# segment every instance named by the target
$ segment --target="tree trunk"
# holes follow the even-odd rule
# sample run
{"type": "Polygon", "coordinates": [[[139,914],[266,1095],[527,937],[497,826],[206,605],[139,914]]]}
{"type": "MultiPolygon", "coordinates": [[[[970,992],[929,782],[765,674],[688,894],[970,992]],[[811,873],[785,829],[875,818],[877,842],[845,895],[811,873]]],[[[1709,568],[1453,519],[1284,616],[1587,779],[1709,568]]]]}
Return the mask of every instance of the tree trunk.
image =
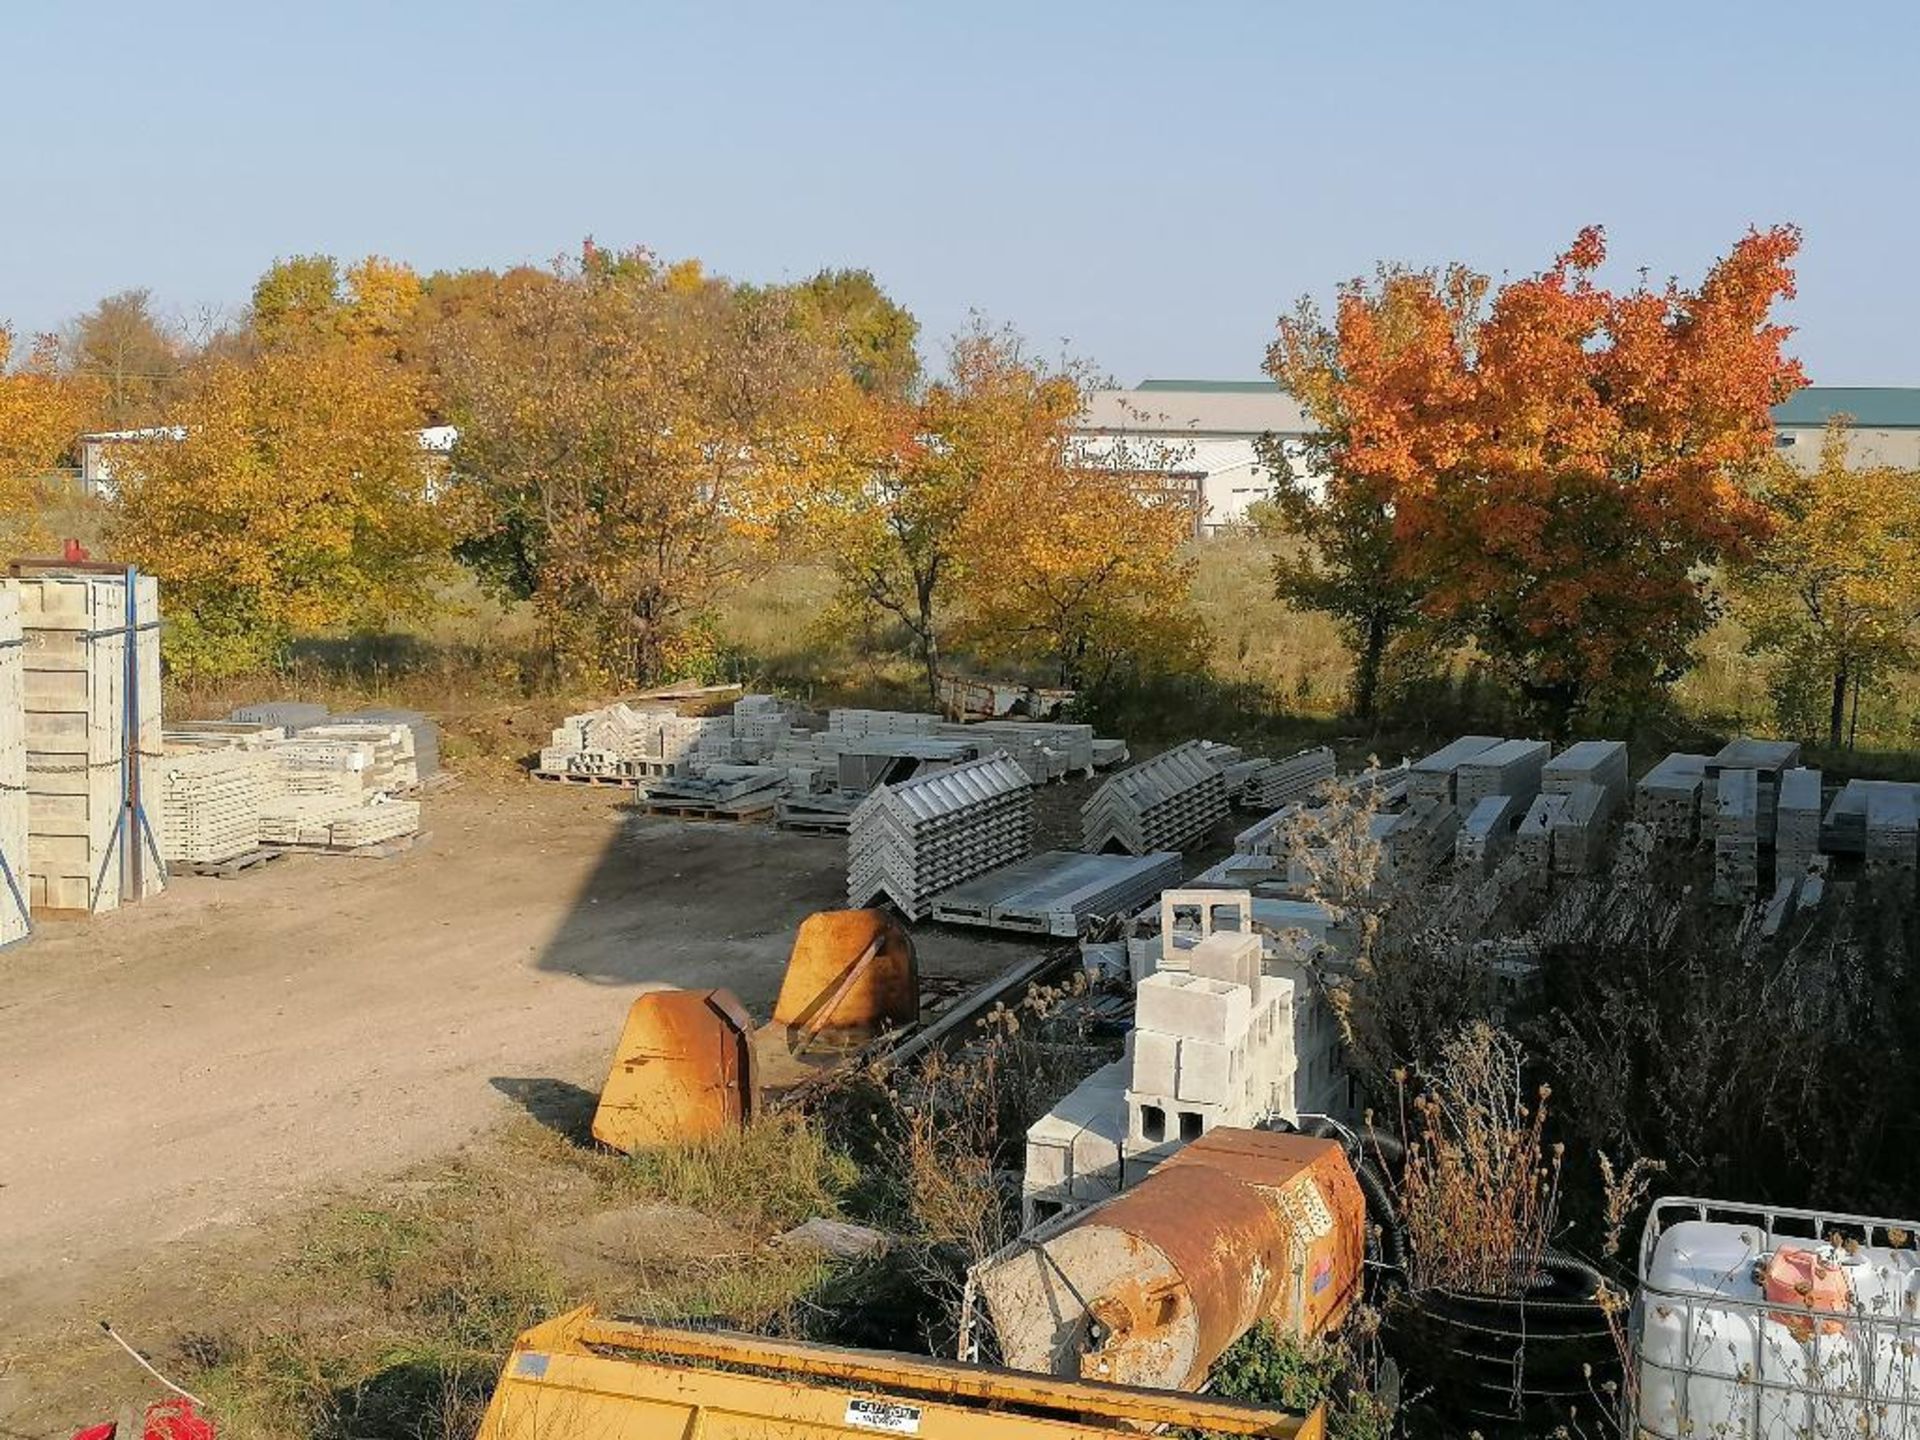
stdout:
{"type": "Polygon", "coordinates": [[[1828,744],[1834,749],[1841,745],[1845,718],[1845,707],[1850,677],[1848,666],[1843,662],[1837,666],[1833,678],[1829,722],[1828,744]]]}
{"type": "Polygon", "coordinates": [[[1356,668],[1353,691],[1353,708],[1357,719],[1371,721],[1375,718],[1379,685],[1385,652],[1390,636],[1390,626],[1385,616],[1377,614],[1369,618],[1367,631],[1356,668]]]}

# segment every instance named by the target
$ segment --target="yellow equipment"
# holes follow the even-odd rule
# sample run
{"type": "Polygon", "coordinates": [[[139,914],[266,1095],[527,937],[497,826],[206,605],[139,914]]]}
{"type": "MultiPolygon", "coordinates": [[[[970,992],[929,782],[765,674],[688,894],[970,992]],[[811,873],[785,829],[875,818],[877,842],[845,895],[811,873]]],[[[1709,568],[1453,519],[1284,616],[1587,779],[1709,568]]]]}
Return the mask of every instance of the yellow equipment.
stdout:
{"type": "Polygon", "coordinates": [[[822,1440],[828,1437],[907,1435],[933,1440],[1111,1440],[1115,1432],[1170,1424],[1229,1434],[1321,1440],[1325,1417],[1190,1395],[1025,1374],[895,1353],[858,1351],[730,1333],[695,1331],[603,1320],[587,1306],[524,1332],[514,1346],[479,1431],[478,1440],[822,1440]]]}
{"type": "Polygon", "coordinates": [[[663,989],[642,994],[632,1004],[591,1126],[594,1139],[624,1153],[689,1141],[743,1124],[759,1103],[751,1018],[729,991],[663,989]]]}

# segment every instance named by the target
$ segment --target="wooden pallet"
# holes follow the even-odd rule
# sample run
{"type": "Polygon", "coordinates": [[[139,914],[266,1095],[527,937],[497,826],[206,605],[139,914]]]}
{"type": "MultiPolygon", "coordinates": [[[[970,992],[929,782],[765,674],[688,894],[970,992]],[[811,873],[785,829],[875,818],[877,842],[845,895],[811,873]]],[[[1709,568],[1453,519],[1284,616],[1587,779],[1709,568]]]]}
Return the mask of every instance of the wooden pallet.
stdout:
{"type": "Polygon", "coordinates": [[[647,813],[661,817],[700,821],[720,821],[743,824],[763,821],[775,813],[776,806],[772,803],[752,809],[738,810],[723,804],[715,806],[698,802],[650,799],[646,803],[647,813]]]}
{"type": "Polygon", "coordinates": [[[407,798],[424,798],[449,792],[459,787],[462,783],[461,777],[445,770],[441,770],[421,781],[407,793],[407,798]]]}
{"type": "Polygon", "coordinates": [[[282,844],[269,847],[278,854],[293,855],[307,855],[364,859],[392,859],[423,847],[431,838],[431,831],[419,831],[414,834],[363,846],[347,848],[294,844],[282,844]]]}
{"type": "Polygon", "coordinates": [[[815,821],[796,818],[779,819],[775,824],[780,831],[811,836],[830,836],[844,838],[849,834],[849,826],[844,823],[835,823],[815,821]]]}
{"type": "Polygon", "coordinates": [[[230,879],[250,870],[282,858],[287,850],[263,846],[237,856],[218,862],[176,860],[168,863],[169,873],[224,879],[230,879]]]}
{"type": "Polygon", "coordinates": [[[644,781],[641,777],[621,776],[572,772],[555,772],[535,769],[530,773],[535,780],[553,783],[628,789],[637,789],[643,787],[644,781]]]}

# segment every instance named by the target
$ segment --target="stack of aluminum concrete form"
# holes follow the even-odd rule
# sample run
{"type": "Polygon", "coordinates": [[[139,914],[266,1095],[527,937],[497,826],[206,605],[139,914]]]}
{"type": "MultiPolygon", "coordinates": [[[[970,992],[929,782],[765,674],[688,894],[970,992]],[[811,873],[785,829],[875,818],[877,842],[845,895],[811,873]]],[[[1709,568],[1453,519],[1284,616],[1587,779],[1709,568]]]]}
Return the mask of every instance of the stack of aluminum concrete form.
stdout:
{"type": "Polygon", "coordinates": [[[1234,852],[1242,855],[1285,856],[1288,852],[1293,824],[1303,812],[1303,807],[1297,803],[1285,805],[1237,834],[1234,840],[1234,852]]]}
{"type": "Polygon", "coordinates": [[[1484,877],[1496,868],[1513,846],[1516,830],[1524,817],[1530,801],[1519,796],[1505,793],[1493,793],[1479,800],[1467,815],[1456,838],[1455,848],[1456,865],[1471,874],[1484,877]]]}
{"type": "Polygon", "coordinates": [[[1036,854],[971,879],[935,898],[930,912],[937,921],[1064,937],[1079,936],[1092,921],[1130,913],[1180,879],[1181,856],[1170,851],[1139,857],[1052,851],[1036,854]]]}
{"type": "Polygon", "coordinates": [[[1699,835],[1705,782],[1710,756],[1675,752],[1666,756],[1640,779],[1634,794],[1634,819],[1648,826],[1657,842],[1672,845],[1691,845],[1699,835]]]}
{"type": "Polygon", "coordinates": [[[1335,756],[1330,748],[1322,746],[1302,751],[1280,760],[1268,761],[1247,783],[1244,800],[1247,805],[1273,809],[1294,802],[1308,800],[1333,780],[1335,773],[1335,756]]]}
{"type": "Polygon", "coordinates": [[[1504,741],[1463,761],[1456,767],[1454,803],[1463,814],[1470,814],[1481,801],[1494,796],[1510,796],[1525,806],[1539,790],[1542,770],[1551,752],[1547,742],[1515,739],[1504,741]]]}
{"type": "Polygon", "coordinates": [[[179,721],[167,723],[163,731],[163,746],[169,755],[192,750],[207,751],[236,750],[262,751],[272,742],[288,738],[283,726],[233,721],[179,721]]]}
{"type": "Polygon", "coordinates": [[[232,721],[280,728],[291,732],[312,724],[324,723],[329,717],[325,706],[308,702],[283,701],[279,702],[260,702],[242,706],[232,711],[229,717],[232,721]]]}
{"type": "Polygon", "coordinates": [[[1564,803],[1549,814],[1548,823],[1551,830],[1551,868],[1555,874],[1572,876],[1589,873],[1599,868],[1604,857],[1607,823],[1614,804],[1614,793],[1596,784],[1576,781],[1560,796],[1564,803]]]}
{"type": "Polygon", "coordinates": [[[19,585],[11,580],[0,580],[0,716],[15,717],[0,727],[0,867],[0,946],[22,940],[30,931],[29,866],[29,808],[26,736],[19,719],[25,712],[25,653],[21,626],[19,585]]]}
{"type": "Polygon", "coordinates": [[[437,723],[420,711],[402,708],[371,707],[338,717],[339,721],[347,723],[367,722],[406,725],[412,736],[414,766],[419,779],[424,782],[440,772],[440,729],[437,723]]]}
{"type": "Polygon", "coordinates": [[[1500,736],[1469,735],[1461,737],[1411,765],[1409,775],[1408,801],[1417,809],[1426,809],[1451,805],[1456,801],[1456,777],[1459,766],[1503,743],[1500,736]]]}
{"type": "Polygon", "coordinates": [[[780,768],[740,765],[709,765],[700,777],[684,776],[657,780],[648,787],[646,801],[649,813],[695,818],[739,820],[772,816],[788,787],[787,772],[780,768]]]}
{"type": "Polygon", "coordinates": [[[734,703],[731,718],[733,736],[743,759],[753,764],[769,760],[777,748],[793,734],[792,712],[786,703],[773,696],[760,694],[747,694],[734,703]]]}
{"type": "Polygon", "coordinates": [[[1819,850],[1822,813],[1821,771],[1794,766],[1781,772],[1777,792],[1775,838],[1775,873],[1779,878],[1796,877],[1806,873],[1819,850]]]}
{"type": "Polygon", "coordinates": [[[1542,771],[1541,790],[1549,794],[1570,795],[1575,786],[1583,783],[1598,786],[1606,794],[1604,819],[1610,819],[1615,810],[1624,805],[1628,791],[1628,753],[1626,745],[1620,741],[1589,740],[1576,743],[1547,762],[1542,771]]]}
{"type": "Polygon", "coordinates": [[[162,853],[168,862],[213,865],[251,853],[260,846],[262,808],[268,797],[268,758],[258,749],[223,748],[170,753],[159,767],[159,830],[162,853]]]}
{"type": "Polygon", "coordinates": [[[1041,721],[998,720],[963,724],[942,724],[936,733],[953,738],[985,738],[1019,761],[1033,774],[1035,769],[1027,762],[1040,749],[1057,758],[1045,760],[1049,780],[1071,774],[1090,776],[1095,767],[1093,726],[1087,724],[1041,721]]]}
{"type": "Polygon", "coordinates": [[[1920,794],[1912,787],[1879,786],[1869,790],[1866,797],[1864,854],[1866,874],[1878,883],[1910,886],[1920,863],[1920,794]]]}
{"type": "Polygon", "coordinates": [[[291,797],[267,800],[260,813],[260,839],[265,844],[323,850],[349,851],[411,836],[419,831],[420,809],[418,802],[401,800],[367,803],[323,797],[291,797]]]}
{"type": "Polygon", "coordinates": [[[1920,804],[1920,786],[1907,782],[1873,781],[1854,779],[1847,782],[1829,805],[1822,824],[1820,849],[1834,854],[1865,854],[1867,834],[1867,810],[1870,797],[1876,791],[1885,790],[1912,794],[1920,804]]]}
{"type": "Polygon", "coordinates": [[[1206,836],[1230,812],[1224,779],[1199,742],[1186,742],[1152,759],[1112,775],[1081,809],[1083,850],[1096,853],[1115,846],[1133,855],[1180,850],[1206,836]]]}
{"type": "Polygon", "coordinates": [[[1040,734],[1019,734],[1025,727],[1014,725],[1004,727],[1016,733],[988,733],[986,726],[942,725],[936,733],[939,738],[964,745],[976,754],[1001,753],[1014,760],[1035,784],[1044,784],[1065,778],[1069,770],[1069,758],[1065,748],[1048,743],[1040,734]]]}
{"type": "Polygon", "coordinates": [[[414,730],[404,722],[371,721],[357,722],[338,721],[304,728],[297,740],[282,743],[282,750],[305,746],[314,749],[335,742],[359,743],[370,747],[364,777],[366,788],[386,794],[396,794],[416,788],[421,778],[417,764],[414,730]]]}
{"type": "Polygon", "coordinates": [[[1127,741],[1097,736],[1092,742],[1091,749],[1092,762],[1096,770],[1110,770],[1123,765],[1131,758],[1127,741]]]}
{"type": "Polygon", "coordinates": [[[1750,769],[1723,769],[1715,779],[1713,900],[1723,904],[1750,904],[1757,898],[1759,879],[1759,790],[1757,773],[1750,769]]]}
{"type": "Polygon", "coordinates": [[[1534,798],[1515,835],[1514,852],[1522,874],[1535,883],[1544,883],[1554,871],[1553,853],[1556,825],[1569,805],[1568,795],[1542,793],[1534,798]]]}
{"type": "Polygon", "coordinates": [[[866,736],[876,734],[895,735],[906,734],[935,735],[943,723],[940,716],[926,713],[846,708],[836,708],[828,712],[828,730],[837,735],[866,736]]]}
{"type": "Polygon", "coordinates": [[[28,888],[33,908],[72,914],[117,909],[138,872],[140,894],[158,893],[166,881],[157,848],[157,815],[146,798],[140,817],[130,813],[129,749],[143,798],[154,795],[162,753],[158,589],[153,579],[140,576],[135,591],[130,635],[126,582],[119,577],[69,571],[25,576],[18,581],[24,650],[24,695],[29,803],[28,888]],[[129,644],[138,691],[137,715],[129,715],[129,644]]]}
{"type": "Polygon", "coordinates": [[[1030,852],[1033,830],[1032,785],[1020,768],[1004,756],[994,756],[873,790],[853,812],[848,829],[848,900],[856,908],[888,898],[912,919],[926,918],[937,896],[978,875],[1023,857],[1030,852]]]}
{"type": "Polygon", "coordinates": [[[949,768],[997,751],[979,741],[876,732],[870,735],[838,737],[840,748],[833,765],[837,789],[852,795],[864,794],[881,784],[896,784],[919,774],[949,768]]]}
{"type": "Polygon", "coordinates": [[[1394,814],[1374,817],[1384,822],[1379,831],[1383,877],[1404,883],[1416,883],[1423,880],[1453,855],[1461,824],[1460,812],[1450,804],[1415,808],[1394,814]]]}
{"type": "Polygon", "coordinates": [[[409,765],[402,764],[398,744],[390,739],[385,745],[376,739],[348,736],[333,738],[311,737],[311,731],[267,745],[265,752],[272,762],[269,781],[272,794],[288,796],[325,796],[363,803],[375,795],[391,795],[416,783],[409,765]]]}
{"type": "Polygon", "coordinates": [[[776,802],[775,823],[779,829],[812,834],[844,834],[849,830],[853,813],[858,803],[858,797],[835,791],[821,792],[802,791],[796,788],[776,802]]]}
{"type": "Polygon", "coordinates": [[[1722,772],[1731,769],[1746,769],[1756,772],[1758,801],[1757,826],[1761,844],[1766,847],[1774,842],[1777,790],[1780,772],[1800,764],[1801,748],[1796,742],[1764,740],[1739,735],[1708,760],[1703,791],[1703,808],[1711,803],[1715,787],[1722,772]]]}

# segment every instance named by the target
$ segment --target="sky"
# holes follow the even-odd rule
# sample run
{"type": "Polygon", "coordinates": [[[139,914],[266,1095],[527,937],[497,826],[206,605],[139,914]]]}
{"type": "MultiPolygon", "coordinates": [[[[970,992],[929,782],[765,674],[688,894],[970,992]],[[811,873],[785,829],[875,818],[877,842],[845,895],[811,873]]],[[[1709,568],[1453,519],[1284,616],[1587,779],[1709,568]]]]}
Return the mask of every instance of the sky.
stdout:
{"type": "Polygon", "coordinates": [[[919,317],[929,359],[975,313],[1018,328],[1040,350],[1086,358],[1116,377],[1256,377],[1278,314],[1385,260],[1421,265],[1459,259],[1496,276],[1539,270],[1588,222],[1607,227],[1614,279],[1694,280],[1750,226],[1792,221],[1804,231],[1798,298],[1782,312],[1814,383],[1920,385],[1920,296],[1910,259],[1920,213],[1911,139],[1920,6],[1736,3],[1507,4],[1083,3],[553,3],[101,4],[12,6],[4,27],[13,116],[0,131],[0,315],[22,333],[55,328],[109,292],[142,285],[174,316],[237,307],[276,256],[385,254],[424,271],[545,261],[580,244],[639,245],[748,281],[798,280],[824,267],[866,267],[919,317]]]}

